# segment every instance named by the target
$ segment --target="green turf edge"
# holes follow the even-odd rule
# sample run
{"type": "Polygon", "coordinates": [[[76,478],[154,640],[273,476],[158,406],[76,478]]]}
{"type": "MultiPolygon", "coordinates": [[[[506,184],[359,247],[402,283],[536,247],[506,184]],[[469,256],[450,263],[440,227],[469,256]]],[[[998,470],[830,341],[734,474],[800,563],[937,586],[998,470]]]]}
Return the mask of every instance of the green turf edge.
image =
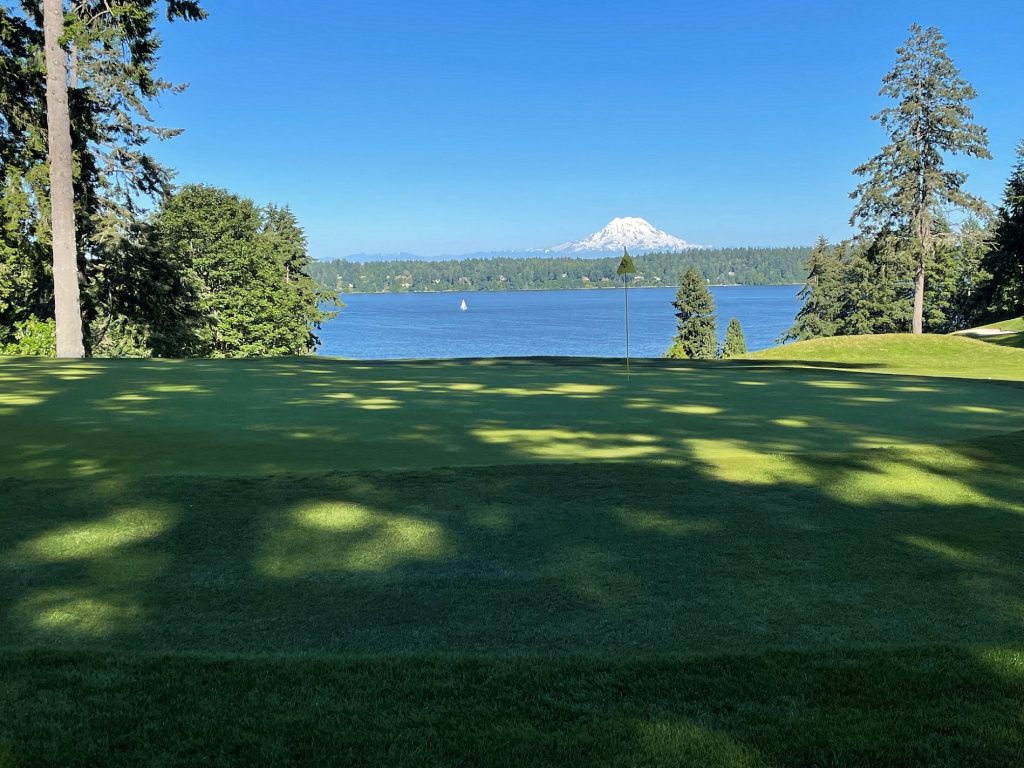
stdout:
{"type": "Polygon", "coordinates": [[[981,328],[995,328],[1003,330],[1024,331],[1024,317],[1018,317],[1014,318],[1010,318],[984,325],[968,330],[967,332],[981,328]]]}
{"type": "Polygon", "coordinates": [[[50,652],[0,652],[0,766],[57,765],[128,765],[571,766],[641,765],[646,766],[1009,766],[1024,762],[1024,647],[933,648],[817,654],[782,653],[697,660],[662,658],[613,662],[591,659],[445,659],[433,657],[285,659],[50,652]]]}
{"type": "Polygon", "coordinates": [[[961,335],[911,334],[880,334],[820,338],[786,344],[746,355],[743,359],[750,361],[787,361],[795,365],[819,365],[858,366],[866,372],[908,374],[931,376],[1019,381],[1024,380],[1024,352],[1007,346],[999,347],[982,340],[961,335]]]}

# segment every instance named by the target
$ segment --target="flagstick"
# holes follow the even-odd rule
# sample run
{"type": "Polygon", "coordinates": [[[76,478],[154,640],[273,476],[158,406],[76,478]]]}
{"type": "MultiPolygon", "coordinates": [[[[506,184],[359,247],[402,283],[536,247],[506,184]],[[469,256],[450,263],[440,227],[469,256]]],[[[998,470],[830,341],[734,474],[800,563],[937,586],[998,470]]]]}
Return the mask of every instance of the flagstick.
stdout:
{"type": "Polygon", "coordinates": [[[627,275],[623,273],[624,289],[625,330],[625,346],[626,364],[627,382],[629,381],[630,375],[629,348],[628,304],[628,290],[627,275]]]}

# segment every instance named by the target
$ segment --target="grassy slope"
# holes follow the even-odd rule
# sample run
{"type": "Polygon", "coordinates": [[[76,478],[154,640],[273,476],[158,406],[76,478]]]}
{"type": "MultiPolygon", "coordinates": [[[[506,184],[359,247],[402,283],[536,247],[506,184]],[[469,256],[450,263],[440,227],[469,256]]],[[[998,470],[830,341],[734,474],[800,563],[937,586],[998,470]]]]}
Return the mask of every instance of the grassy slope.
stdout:
{"type": "Polygon", "coordinates": [[[996,323],[990,323],[986,326],[981,326],[957,333],[1004,347],[1024,348],[1024,317],[1015,317],[996,323]],[[1011,331],[1015,333],[1007,333],[996,336],[976,335],[977,331],[989,328],[1004,331],[1011,331]]]}
{"type": "Polygon", "coordinates": [[[1024,352],[1013,349],[993,349],[984,341],[957,336],[928,335],[917,338],[909,334],[889,334],[885,335],[823,338],[778,347],[749,355],[754,360],[822,363],[826,362],[873,372],[922,374],[932,376],[1017,380],[1024,378],[1024,352]]]}
{"type": "Polygon", "coordinates": [[[984,326],[979,326],[982,328],[996,328],[1001,330],[1014,331],[1024,331],[1024,317],[1017,317],[989,324],[984,326]]]}
{"type": "Polygon", "coordinates": [[[354,365],[326,360],[239,362],[0,363],[0,500],[0,707],[0,764],[193,764],[202,753],[214,764],[722,765],[1006,765],[1023,760],[1024,498],[1018,475],[1024,453],[1023,353],[960,339],[936,352],[931,339],[882,338],[847,349],[793,345],[799,364],[771,360],[719,365],[642,364],[627,387],[615,365],[543,362],[354,365]]]}

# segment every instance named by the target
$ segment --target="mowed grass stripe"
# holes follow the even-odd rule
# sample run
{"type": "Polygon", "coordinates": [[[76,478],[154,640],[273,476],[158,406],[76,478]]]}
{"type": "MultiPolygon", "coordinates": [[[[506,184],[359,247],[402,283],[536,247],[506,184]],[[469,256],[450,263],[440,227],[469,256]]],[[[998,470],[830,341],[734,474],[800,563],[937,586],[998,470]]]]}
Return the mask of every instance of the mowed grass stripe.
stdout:
{"type": "Polygon", "coordinates": [[[1019,478],[1024,432],[971,442],[918,449],[791,457],[749,466],[626,464],[567,464],[256,478],[161,478],[53,482],[10,480],[0,483],[5,509],[0,538],[0,635],[5,645],[285,653],[627,654],[661,652],[695,655],[955,642],[1009,642],[1024,635],[1024,491],[1019,478]]]}
{"type": "Polygon", "coordinates": [[[470,766],[707,766],[723,768],[773,766],[1013,766],[1024,761],[1024,652],[1018,647],[982,649],[927,648],[901,651],[763,655],[699,660],[649,659],[619,663],[585,658],[465,660],[431,657],[396,659],[265,659],[48,653],[0,653],[0,765],[125,766],[249,765],[470,766]]]}

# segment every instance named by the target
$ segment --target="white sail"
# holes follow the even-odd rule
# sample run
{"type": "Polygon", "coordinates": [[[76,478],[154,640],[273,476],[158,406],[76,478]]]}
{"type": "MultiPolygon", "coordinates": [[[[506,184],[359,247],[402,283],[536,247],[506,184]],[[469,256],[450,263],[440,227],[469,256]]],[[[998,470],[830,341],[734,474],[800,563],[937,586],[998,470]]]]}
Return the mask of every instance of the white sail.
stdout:
{"type": "Polygon", "coordinates": [[[463,299],[461,302],[460,306],[460,310],[465,311],[468,309],[467,305],[465,300],[463,299]]]}

